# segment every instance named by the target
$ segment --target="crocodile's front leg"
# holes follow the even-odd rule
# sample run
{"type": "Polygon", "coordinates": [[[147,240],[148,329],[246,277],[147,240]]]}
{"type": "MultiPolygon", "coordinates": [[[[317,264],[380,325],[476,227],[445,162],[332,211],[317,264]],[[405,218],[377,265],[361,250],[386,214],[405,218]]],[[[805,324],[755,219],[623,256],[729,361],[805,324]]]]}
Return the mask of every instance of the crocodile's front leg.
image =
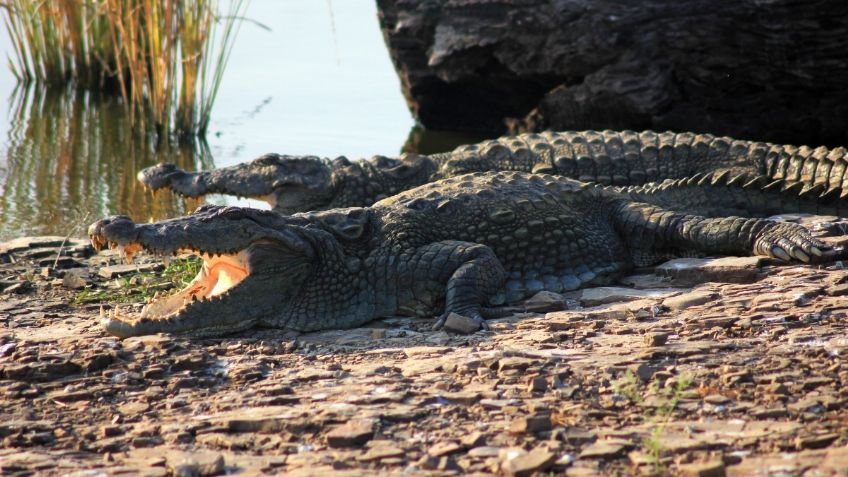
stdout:
{"type": "Polygon", "coordinates": [[[809,231],[801,225],[789,223],[780,223],[762,219],[737,217],[711,218],[677,213],[653,205],[623,200],[617,204],[613,217],[617,230],[627,241],[633,252],[649,250],[655,252],[695,249],[707,253],[732,254],[754,254],[770,256],[786,261],[795,260],[809,263],[812,257],[820,257],[831,247],[812,237],[809,231]]]}
{"type": "Polygon", "coordinates": [[[407,272],[400,275],[399,280],[400,287],[399,308],[420,315],[426,314],[433,309],[441,309],[440,297],[444,297],[444,312],[436,321],[433,329],[440,329],[444,324],[448,315],[454,313],[470,318],[478,322],[481,328],[488,329],[480,309],[501,289],[506,278],[506,272],[491,248],[480,244],[457,241],[439,241],[420,248],[407,259],[404,268],[407,272]]]}

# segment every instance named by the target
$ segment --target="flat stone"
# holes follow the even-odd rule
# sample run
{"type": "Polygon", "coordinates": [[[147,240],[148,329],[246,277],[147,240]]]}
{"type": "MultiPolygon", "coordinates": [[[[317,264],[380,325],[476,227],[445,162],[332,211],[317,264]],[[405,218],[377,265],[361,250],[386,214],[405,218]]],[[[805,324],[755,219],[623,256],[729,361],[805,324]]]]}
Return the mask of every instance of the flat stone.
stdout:
{"type": "MultiPolygon", "coordinates": [[[[14,253],[34,248],[53,247],[60,247],[67,238],[59,236],[33,236],[31,237],[23,237],[11,240],[0,244],[0,253],[14,253]]],[[[73,241],[76,245],[80,240],[70,239],[66,245],[73,241]]]]}
{"type": "Polygon", "coordinates": [[[579,456],[581,458],[611,458],[619,456],[625,451],[625,446],[622,444],[599,441],[582,450],[579,456]]]}
{"type": "Polygon", "coordinates": [[[444,399],[452,403],[465,405],[469,406],[474,404],[480,400],[480,393],[474,392],[443,392],[439,395],[444,399]]]}
{"type": "Polygon", "coordinates": [[[552,424],[550,416],[546,414],[540,414],[542,415],[524,417],[514,420],[510,425],[510,432],[517,434],[526,433],[536,433],[550,430],[552,428],[552,424]]]}
{"type": "Polygon", "coordinates": [[[834,441],[839,438],[839,433],[828,433],[825,434],[802,436],[797,437],[795,441],[796,448],[800,450],[803,449],[818,449],[827,447],[834,441]]]}
{"type": "Polygon", "coordinates": [[[565,331],[575,328],[588,319],[585,313],[571,312],[566,311],[562,312],[554,312],[545,314],[544,322],[548,331],[565,331]]]}
{"type": "Polygon", "coordinates": [[[535,359],[520,357],[506,357],[498,360],[498,371],[513,370],[525,370],[529,367],[539,362],[535,359]]]}
{"type": "Polygon", "coordinates": [[[543,472],[552,465],[556,459],[556,455],[547,449],[537,448],[530,452],[507,460],[502,463],[501,467],[505,475],[513,477],[525,477],[537,472],[543,472]]]}
{"type": "Polygon", "coordinates": [[[747,257],[695,258],[683,258],[671,260],[662,264],[655,268],[655,274],[673,279],[675,284],[690,285],[707,282],[748,283],[755,281],[764,257],[747,257]]]}
{"type": "Polygon", "coordinates": [[[468,448],[472,448],[485,445],[486,437],[482,432],[474,432],[463,437],[460,441],[463,447],[468,448]]]}
{"type": "Polygon", "coordinates": [[[720,461],[711,461],[713,462],[701,463],[697,463],[682,465],[678,468],[678,474],[682,477],[725,477],[726,474],[724,462],[720,461]]]}
{"type": "Polygon", "coordinates": [[[444,328],[447,331],[451,331],[463,334],[469,334],[474,333],[480,330],[480,324],[477,320],[455,313],[450,313],[445,321],[444,328]]]}
{"type": "Polygon", "coordinates": [[[716,292],[708,291],[694,291],[692,292],[668,298],[663,301],[663,305],[673,311],[680,311],[690,307],[704,304],[713,300],[719,296],[716,292]]]}
{"type": "Polygon", "coordinates": [[[563,295],[548,291],[540,291],[524,302],[524,307],[527,312],[543,313],[562,310],[565,308],[565,303],[563,295]]]}
{"type": "Polygon", "coordinates": [[[624,302],[644,299],[648,298],[661,299],[669,297],[682,292],[683,290],[672,288],[650,289],[640,289],[620,287],[597,287],[581,290],[575,293],[582,305],[588,307],[618,302],[624,302]]]}
{"type": "Polygon", "coordinates": [[[434,457],[439,457],[455,453],[461,451],[463,448],[463,446],[456,442],[450,441],[443,441],[436,443],[427,450],[428,454],[434,457]]]}
{"type": "Polygon", "coordinates": [[[402,457],[405,453],[403,450],[392,445],[379,445],[381,446],[376,446],[370,449],[364,454],[356,458],[358,461],[367,462],[375,461],[389,458],[402,457]]]}
{"type": "Polygon", "coordinates": [[[666,277],[661,277],[653,273],[645,274],[629,275],[618,280],[618,283],[627,287],[642,289],[653,288],[668,288],[670,285],[670,279],[666,277]]]}
{"type": "Polygon", "coordinates": [[[467,455],[471,457],[486,458],[492,457],[496,457],[500,455],[501,448],[497,447],[489,446],[482,446],[476,447],[468,451],[467,455]]]}
{"type": "Polygon", "coordinates": [[[825,293],[829,296],[835,297],[848,295],[848,283],[843,283],[845,284],[841,284],[829,287],[825,289],[825,293]]]}
{"type": "Polygon", "coordinates": [[[7,294],[23,294],[30,290],[31,286],[30,282],[26,281],[19,281],[8,284],[3,284],[5,285],[2,290],[2,293],[7,294]]]}
{"type": "Polygon", "coordinates": [[[145,264],[123,264],[111,265],[103,267],[98,271],[99,276],[110,279],[129,274],[143,272],[154,272],[164,269],[164,265],[160,263],[149,263],[145,264]]]}
{"type": "Polygon", "coordinates": [[[726,396],[719,394],[711,394],[704,397],[704,402],[713,405],[725,405],[731,402],[733,400],[726,396]]]}
{"type": "Polygon", "coordinates": [[[118,407],[118,411],[122,414],[130,416],[135,416],[147,412],[150,408],[149,404],[141,402],[131,402],[122,405],[118,407]]]}
{"type": "Polygon", "coordinates": [[[374,429],[374,423],[370,420],[359,419],[353,420],[332,429],[326,436],[328,445],[333,448],[358,446],[367,442],[373,437],[374,429]]]}

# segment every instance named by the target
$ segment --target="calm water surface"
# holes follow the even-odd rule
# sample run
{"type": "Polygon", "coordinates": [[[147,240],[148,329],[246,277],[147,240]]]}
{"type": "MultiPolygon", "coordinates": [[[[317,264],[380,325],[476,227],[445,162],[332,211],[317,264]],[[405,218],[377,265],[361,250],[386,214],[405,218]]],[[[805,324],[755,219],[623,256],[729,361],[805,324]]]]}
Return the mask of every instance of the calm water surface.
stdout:
{"type": "MultiPolygon", "coordinates": [[[[268,25],[270,32],[248,23],[242,25],[217,101],[206,141],[161,147],[133,136],[121,107],[114,98],[72,91],[46,91],[16,88],[14,77],[3,67],[0,72],[0,146],[0,242],[17,236],[43,234],[84,236],[87,223],[113,213],[128,214],[138,221],[161,219],[192,210],[198,203],[160,194],[151,198],[134,178],[138,169],[167,160],[188,169],[219,167],[246,161],[268,152],[355,158],[398,154],[408,139],[420,152],[434,152],[477,139],[461,135],[422,133],[413,129],[414,122],[407,108],[379,29],[373,0],[252,0],[247,16],[268,25]]],[[[210,202],[266,207],[263,203],[212,196],[210,202]]],[[[0,24],[0,53],[10,53],[8,34],[0,24]]]]}

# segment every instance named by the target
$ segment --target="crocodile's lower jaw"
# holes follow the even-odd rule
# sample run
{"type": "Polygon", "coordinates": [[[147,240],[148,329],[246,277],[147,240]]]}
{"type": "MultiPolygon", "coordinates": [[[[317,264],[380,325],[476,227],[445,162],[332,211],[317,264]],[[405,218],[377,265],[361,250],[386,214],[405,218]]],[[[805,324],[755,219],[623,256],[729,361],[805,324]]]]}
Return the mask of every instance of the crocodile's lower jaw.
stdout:
{"type": "Polygon", "coordinates": [[[108,318],[128,322],[144,319],[155,321],[178,317],[195,303],[211,300],[220,300],[232,289],[244,281],[250,274],[248,262],[248,250],[243,250],[236,253],[211,256],[207,254],[192,250],[180,250],[184,252],[189,252],[203,259],[203,264],[201,269],[192,281],[184,288],[168,296],[156,297],[143,307],[139,315],[126,315],[116,308],[108,318]]]}

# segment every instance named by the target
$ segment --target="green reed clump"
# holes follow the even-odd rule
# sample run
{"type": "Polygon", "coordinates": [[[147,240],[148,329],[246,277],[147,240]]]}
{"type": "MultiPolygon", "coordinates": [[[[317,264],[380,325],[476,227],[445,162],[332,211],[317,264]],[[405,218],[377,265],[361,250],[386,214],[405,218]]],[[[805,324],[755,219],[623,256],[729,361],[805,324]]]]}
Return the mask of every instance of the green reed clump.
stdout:
{"type": "Polygon", "coordinates": [[[71,83],[83,88],[112,90],[120,93],[134,128],[143,131],[153,130],[161,136],[173,133],[180,135],[205,133],[213,106],[240,23],[241,15],[250,0],[229,0],[227,13],[220,15],[217,0],[6,0],[0,4],[5,13],[4,20],[13,44],[13,58],[9,58],[9,67],[20,82],[59,85],[71,83]]]}

